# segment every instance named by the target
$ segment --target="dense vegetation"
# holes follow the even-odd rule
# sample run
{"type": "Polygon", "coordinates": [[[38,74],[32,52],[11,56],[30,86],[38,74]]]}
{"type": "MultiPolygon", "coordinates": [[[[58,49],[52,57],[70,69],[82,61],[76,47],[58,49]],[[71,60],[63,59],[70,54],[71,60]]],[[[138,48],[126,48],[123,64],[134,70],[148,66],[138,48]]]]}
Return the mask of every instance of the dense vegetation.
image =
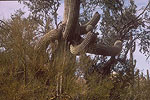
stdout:
{"type": "Polygon", "coordinates": [[[140,52],[144,54],[149,57],[150,38],[149,29],[149,3],[146,7],[140,15],[139,17],[137,14],[137,7],[132,0],[131,0],[127,7],[126,4],[123,0],[81,0],[80,9],[81,7],[80,23],[85,23],[89,21],[92,16],[94,11],[99,11],[101,8],[101,19],[97,27],[95,27],[94,31],[99,33],[101,32],[99,39],[96,40],[106,45],[111,46],[119,38],[123,43],[123,48],[120,54],[113,58],[107,56],[95,55],[91,57],[86,54],[82,54],[78,56],[71,54],[69,50],[63,47],[64,43],[59,43],[56,41],[52,44],[45,50],[38,52],[34,49],[35,46],[41,38],[44,35],[51,30],[59,27],[59,23],[57,11],[60,5],[64,3],[60,0],[29,0],[29,2],[24,2],[25,6],[29,7],[31,13],[27,17],[23,17],[25,12],[19,10],[14,14],[7,20],[0,20],[0,100],[149,100],[150,96],[150,84],[149,71],[147,71],[147,75],[145,76],[137,69],[135,69],[136,64],[136,60],[133,55],[136,48],[136,44],[140,46],[140,52]],[[139,40],[139,44],[135,43],[139,40]]]}

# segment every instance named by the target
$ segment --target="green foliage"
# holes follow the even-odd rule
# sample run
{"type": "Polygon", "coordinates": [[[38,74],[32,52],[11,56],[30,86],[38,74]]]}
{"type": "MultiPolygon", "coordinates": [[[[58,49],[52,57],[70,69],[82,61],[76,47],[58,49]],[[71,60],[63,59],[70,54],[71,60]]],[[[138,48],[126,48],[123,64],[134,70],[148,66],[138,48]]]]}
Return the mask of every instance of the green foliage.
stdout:
{"type": "Polygon", "coordinates": [[[58,28],[58,19],[57,21],[58,17],[58,12],[57,12],[60,5],[61,5],[60,1],[61,3],[61,0],[29,0],[29,2],[25,2],[24,0],[24,3],[29,9],[32,15],[32,18],[33,16],[38,23],[42,18],[43,22],[44,23],[40,23],[44,28],[43,27],[44,32],[47,32],[47,30],[46,26],[50,25],[49,21],[54,23],[56,28],[57,26],[58,28]]]}
{"type": "Polygon", "coordinates": [[[1,42],[3,49],[0,53],[0,86],[0,96],[1,94],[0,99],[5,100],[31,100],[35,99],[40,100],[44,100],[56,97],[56,90],[58,79],[58,77],[62,76],[63,80],[62,81],[62,97],[66,95],[66,94],[69,95],[73,96],[75,92],[73,91],[77,91],[80,90],[77,85],[75,81],[76,77],[75,76],[76,64],[72,62],[67,54],[68,53],[65,53],[63,48],[59,48],[55,56],[55,59],[49,58],[49,53],[47,52],[49,51],[38,54],[34,50],[35,41],[39,38],[35,38],[39,35],[35,33],[38,29],[38,27],[35,20],[30,17],[26,18],[22,17],[24,13],[22,11],[18,11],[17,13],[13,15],[11,19],[8,21],[4,21],[1,26],[0,29],[1,33],[0,38],[1,36],[1,42]]]}
{"type": "MultiPolygon", "coordinates": [[[[112,72],[114,71],[118,74],[111,74],[103,77],[103,75],[96,70],[91,68],[91,66],[99,64],[101,68],[109,59],[106,57],[102,57],[97,56],[93,59],[85,54],[77,58],[71,54],[63,41],[60,41],[54,49],[50,47],[45,51],[38,53],[34,50],[34,47],[41,35],[42,35],[54,28],[53,22],[53,18],[57,27],[57,11],[60,4],[60,0],[55,1],[48,0],[40,1],[42,0],[33,1],[35,0],[30,0],[30,2],[26,3],[30,9],[32,13],[27,18],[23,18],[24,12],[18,10],[8,21],[2,21],[0,25],[0,100],[149,100],[150,86],[149,73],[147,73],[147,78],[138,72],[140,71],[135,72],[134,65],[131,65],[130,60],[126,58],[125,52],[128,48],[129,42],[129,31],[123,33],[127,33],[123,39],[125,44],[123,52],[118,58],[125,55],[124,59],[119,59],[117,64],[113,65],[112,72]],[[36,34],[41,33],[43,34],[36,34]]],[[[123,6],[123,1],[119,0],[111,1],[113,0],[102,0],[88,1],[82,0],[82,9],[86,12],[82,12],[80,20],[82,24],[83,23],[87,22],[97,7],[102,7],[102,11],[103,10],[100,30],[102,33],[102,42],[112,45],[116,39],[122,35],[118,32],[124,24],[136,19],[136,6],[132,0],[131,0],[129,8],[123,6]]],[[[148,52],[147,48],[149,45],[149,40],[147,32],[141,35],[141,46],[148,52]]],[[[138,27],[134,27],[131,29],[135,32],[134,36],[139,34],[134,30],[138,27]]]]}

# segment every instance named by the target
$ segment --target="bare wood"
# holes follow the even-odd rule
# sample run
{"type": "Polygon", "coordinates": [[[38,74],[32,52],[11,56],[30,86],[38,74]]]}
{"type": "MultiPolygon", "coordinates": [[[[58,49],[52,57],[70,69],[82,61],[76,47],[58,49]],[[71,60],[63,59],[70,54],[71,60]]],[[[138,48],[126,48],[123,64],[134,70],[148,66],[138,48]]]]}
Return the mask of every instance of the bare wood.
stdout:
{"type": "Polygon", "coordinates": [[[80,6],[80,0],[68,0],[69,2],[69,12],[67,21],[66,25],[65,30],[63,33],[63,37],[65,40],[69,40],[70,39],[71,41],[71,37],[74,33],[76,29],[77,28],[75,28],[78,23],[79,12],[80,6]]]}

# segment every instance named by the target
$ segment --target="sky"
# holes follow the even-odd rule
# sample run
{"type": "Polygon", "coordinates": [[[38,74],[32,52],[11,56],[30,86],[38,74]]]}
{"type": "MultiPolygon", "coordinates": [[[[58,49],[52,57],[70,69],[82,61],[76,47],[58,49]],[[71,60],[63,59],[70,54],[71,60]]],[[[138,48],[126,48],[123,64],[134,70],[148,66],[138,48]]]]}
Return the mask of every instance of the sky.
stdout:
{"type": "MultiPolygon", "coordinates": [[[[19,9],[21,9],[26,12],[26,16],[29,12],[27,7],[25,7],[21,2],[21,4],[16,1],[0,1],[0,19],[9,19],[11,15],[19,9]]],[[[137,48],[134,54],[134,59],[138,60],[137,61],[136,68],[140,69],[140,71],[144,72],[145,74],[147,69],[150,70],[150,61],[146,60],[146,57],[142,54],[139,52],[139,48],[137,45],[137,48]]],[[[136,5],[139,7],[136,9],[140,9],[140,8],[147,5],[148,0],[134,0],[136,5]]],[[[63,9],[64,5],[62,4],[58,10],[59,18],[61,19],[63,15],[63,9]]],[[[125,0],[126,3],[128,0],[125,0]]]]}

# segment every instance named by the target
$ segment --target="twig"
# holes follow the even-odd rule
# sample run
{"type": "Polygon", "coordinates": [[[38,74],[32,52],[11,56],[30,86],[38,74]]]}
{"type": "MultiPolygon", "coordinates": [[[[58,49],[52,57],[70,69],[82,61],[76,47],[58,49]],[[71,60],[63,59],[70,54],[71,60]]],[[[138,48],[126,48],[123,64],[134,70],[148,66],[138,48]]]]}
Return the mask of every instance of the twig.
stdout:
{"type": "MultiPolygon", "coordinates": [[[[120,31],[117,33],[122,33],[122,31],[126,28],[130,27],[130,24],[134,21],[132,20],[130,21],[122,27],[120,31]]],[[[138,19],[146,10],[150,4],[150,2],[149,2],[143,11],[136,17],[134,22],[138,20],[138,19]]]]}
{"type": "Polygon", "coordinates": [[[138,19],[146,10],[150,4],[150,0],[149,2],[142,12],[135,18],[138,19]]]}

